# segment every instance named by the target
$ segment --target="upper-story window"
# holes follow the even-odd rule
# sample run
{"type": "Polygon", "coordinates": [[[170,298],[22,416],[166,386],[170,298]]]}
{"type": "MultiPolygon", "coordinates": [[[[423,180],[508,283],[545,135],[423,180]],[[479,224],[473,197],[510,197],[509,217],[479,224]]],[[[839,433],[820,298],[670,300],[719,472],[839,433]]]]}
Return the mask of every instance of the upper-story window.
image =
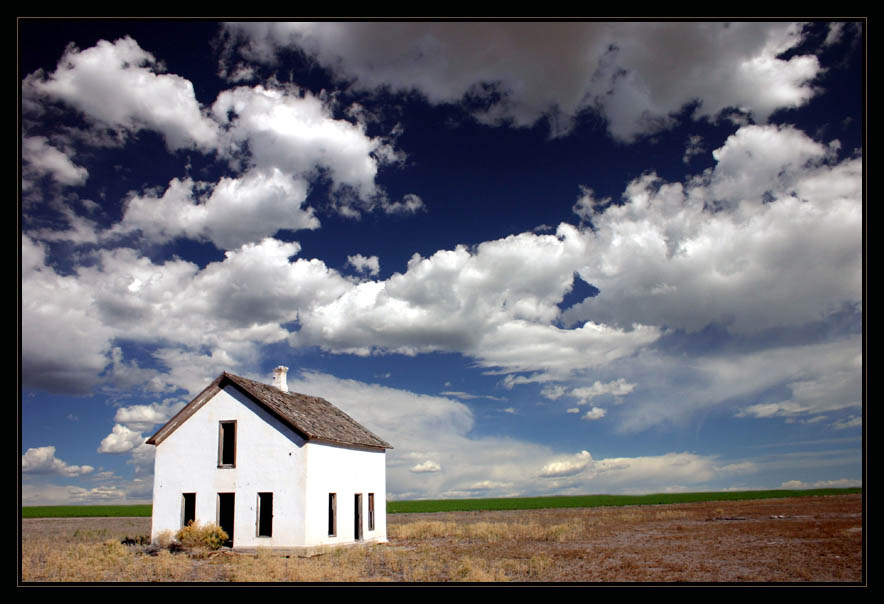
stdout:
{"type": "Polygon", "coordinates": [[[236,441],[237,423],[235,419],[230,421],[223,421],[219,422],[218,468],[233,468],[236,464],[236,441]]]}

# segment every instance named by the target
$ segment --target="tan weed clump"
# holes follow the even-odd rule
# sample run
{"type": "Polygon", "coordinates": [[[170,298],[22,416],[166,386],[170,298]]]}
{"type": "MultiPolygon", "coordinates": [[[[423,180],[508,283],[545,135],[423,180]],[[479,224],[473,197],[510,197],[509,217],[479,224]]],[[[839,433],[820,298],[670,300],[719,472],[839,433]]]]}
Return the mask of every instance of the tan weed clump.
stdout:
{"type": "Polygon", "coordinates": [[[161,548],[165,549],[169,548],[175,539],[175,532],[169,529],[159,532],[154,540],[154,544],[161,548]]]}
{"type": "Polygon", "coordinates": [[[510,538],[511,528],[508,523],[494,522],[477,522],[456,527],[455,536],[459,538],[471,539],[492,542],[510,538]]]}
{"type": "Polygon", "coordinates": [[[506,539],[524,541],[547,541],[560,542],[572,540],[582,535],[582,525],[575,522],[551,525],[545,525],[537,522],[515,523],[491,523],[481,522],[465,526],[464,534],[459,536],[470,538],[478,538],[488,541],[497,541],[506,539]]]}
{"type": "Polygon", "coordinates": [[[645,519],[645,515],[638,511],[630,510],[628,511],[622,510],[612,515],[612,519],[621,522],[629,522],[629,523],[641,521],[645,519]]]}
{"type": "Polygon", "coordinates": [[[560,542],[573,541],[582,539],[587,535],[586,527],[583,523],[576,520],[570,522],[548,525],[533,523],[524,525],[521,532],[517,532],[517,538],[526,540],[560,542]]]}
{"type": "Polygon", "coordinates": [[[416,521],[405,524],[388,526],[388,537],[399,539],[414,539],[441,538],[455,535],[457,530],[457,524],[453,522],[431,521],[416,521]]]}
{"type": "Polygon", "coordinates": [[[459,563],[453,574],[454,581],[475,582],[504,582],[509,580],[509,578],[502,568],[496,566],[488,560],[477,557],[471,557],[467,556],[460,559],[459,563]]]}
{"type": "Polygon", "coordinates": [[[222,528],[212,523],[200,524],[191,521],[188,525],[179,530],[175,535],[175,539],[184,547],[188,549],[201,549],[218,550],[228,539],[228,535],[222,528]]]}

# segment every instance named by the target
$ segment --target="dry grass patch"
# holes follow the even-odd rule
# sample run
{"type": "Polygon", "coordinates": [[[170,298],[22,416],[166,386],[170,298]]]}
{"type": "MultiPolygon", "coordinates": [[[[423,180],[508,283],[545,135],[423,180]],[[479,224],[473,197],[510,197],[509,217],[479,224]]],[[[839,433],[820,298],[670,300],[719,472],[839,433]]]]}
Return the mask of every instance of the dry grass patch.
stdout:
{"type": "Polygon", "coordinates": [[[417,521],[404,524],[394,524],[388,525],[388,537],[394,539],[421,539],[445,537],[454,533],[457,529],[457,524],[453,522],[431,521],[417,521]]]}
{"type": "Polygon", "coordinates": [[[113,539],[103,543],[77,543],[61,545],[47,541],[30,544],[22,547],[22,577],[24,581],[88,581],[101,582],[126,580],[133,564],[133,555],[127,547],[113,539]]]}
{"type": "Polygon", "coordinates": [[[592,532],[592,525],[575,520],[567,523],[547,524],[533,521],[525,522],[478,522],[464,523],[433,521],[416,521],[388,527],[388,534],[391,539],[409,540],[450,538],[488,542],[495,542],[503,540],[521,540],[561,542],[584,539],[592,532]]]}
{"type": "MultiPolygon", "coordinates": [[[[507,582],[509,578],[503,568],[499,567],[491,561],[482,558],[465,557],[460,560],[454,574],[455,580],[467,582],[507,582]]],[[[501,566],[506,566],[505,561],[501,566]]]]}
{"type": "Polygon", "coordinates": [[[389,580],[389,574],[401,572],[401,566],[395,558],[395,554],[386,550],[381,546],[356,546],[331,548],[309,557],[299,557],[295,555],[279,553],[268,549],[259,549],[257,554],[238,554],[232,559],[230,580],[240,582],[337,582],[380,581],[389,580]]]}

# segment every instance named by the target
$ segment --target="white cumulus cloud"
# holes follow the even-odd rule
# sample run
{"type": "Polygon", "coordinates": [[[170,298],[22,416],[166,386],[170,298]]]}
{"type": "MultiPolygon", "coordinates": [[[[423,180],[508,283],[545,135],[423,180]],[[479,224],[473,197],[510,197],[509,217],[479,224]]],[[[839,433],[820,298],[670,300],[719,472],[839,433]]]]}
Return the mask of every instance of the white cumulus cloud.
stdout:
{"type": "Polygon", "coordinates": [[[21,469],[23,473],[34,474],[55,474],[67,477],[72,477],[79,476],[90,473],[95,469],[91,466],[87,465],[70,465],[54,456],[57,449],[53,446],[43,446],[45,447],[30,448],[22,455],[21,462],[21,469]]]}
{"type": "Polygon", "coordinates": [[[578,273],[602,292],[564,311],[563,320],[571,324],[588,321],[624,326],[636,323],[697,331],[712,323],[721,323],[734,332],[749,333],[777,326],[796,325],[819,320],[847,305],[861,302],[862,161],[852,158],[836,164],[826,162],[826,149],[795,129],[784,127],[743,127],[717,151],[718,164],[701,178],[682,183],[668,183],[649,173],[627,185],[624,204],[610,206],[593,216],[594,233],[587,234],[585,264],[578,273]]]}
{"type": "MultiPolygon", "coordinates": [[[[380,137],[371,137],[366,134],[364,124],[343,119],[335,119],[327,103],[308,92],[285,86],[267,87],[259,85],[254,87],[240,87],[222,92],[212,106],[212,113],[224,129],[223,149],[235,167],[243,163],[266,172],[276,169],[293,179],[307,179],[317,177],[319,169],[332,181],[333,203],[336,210],[346,216],[357,217],[361,211],[373,209],[385,196],[374,180],[381,166],[398,159],[398,154],[390,142],[380,137]],[[243,157],[243,149],[247,149],[247,157],[243,157]]],[[[404,200],[403,211],[415,206],[420,200],[416,197],[404,200]]]]}
{"type": "Polygon", "coordinates": [[[595,420],[603,418],[606,414],[606,409],[593,406],[588,412],[584,414],[582,419],[589,420],[595,420]]]}
{"type": "Polygon", "coordinates": [[[72,45],[67,48],[55,71],[48,75],[40,71],[28,76],[23,87],[23,94],[33,91],[67,103],[95,122],[125,131],[135,133],[142,129],[150,129],[161,132],[170,150],[195,147],[207,150],[216,146],[218,133],[217,125],[203,113],[195,96],[192,82],[177,75],[162,73],[161,63],[150,53],[142,49],[135,40],[127,36],[114,42],[101,40],[92,48],[81,50],[72,45]]]}
{"type": "Polygon", "coordinates": [[[570,397],[578,399],[580,405],[587,403],[594,398],[605,395],[611,395],[619,397],[624,396],[632,392],[635,388],[635,384],[629,383],[623,378],[606,383],[603,383],[597,380],[590,386],[571,389],[570,397]]]}
{"type": "Polygon", "coordinates": [[[94,313],[93,294],[89,285],[73,275],[61,275],[46,265],[45,249],[26,235],[22,235],[21,242],[22,265],[21,290],[21,358],[22,382],[24,387],[38,387],[51,391],[81,393],[88,392],[98,381],[98,375],[109,363],[107,356],[113,331],[94,313]]]}
{"type": "Polygon", "coordinates": [[[356,254],[347,257],[347,263],[354,268],[357,272],[366,273],[372,276],[377,276],[380,271],[379,260],[377,256],[366,257],[361,254],[356,254]]]}
{"type": "Polygon", "coordinates": [[[437,472],[441,471],[441,466],[437,463],[431,460],[426,460],[425,462],[415,465],[411,467],[410,471],[416,473],[424,473],[437,472]]]}
{"type": "Polygon", "coordinates": [[[110,233],[124,233],[138,230],[150,240],[162,242],[180,237],[212,241],[219,249],[228,250],[275,235],[281,229],[295,230],[319,228],[320,224],[311,208],[303,206],[307,196],[308,185],[305,181],[293,178],[274,168],[267,170],[252,170],[236,178],[223,178],[213,185],[195,182],[190,179],[173,179],[161,197],[150,194],[134,195],[127,200],[123,220],[110,233]]]}
{"type": "Polygon", "coordinates": [[[135,405],[118,408],[114,418],[115,423],[120,424],[133,431],[144,432],[159,424],[164,424],[178,411],[185,406],[185,402],[170,402],[168,403],[155,403],[148,405],[135,405]]]}
{"type": "Polygon", "coordinates": [[[50,144],[46,137],[38,136],[24,137],[22,144],[22,151],[23,171],[25,176],[38,177],[45,174],[51,176],[53,180],[64,185],[75,186],[84,184],[88,177],[88,169],[77,165],[71,159],[72,153],[63,151],[50,144]]]}
{"type": "Polygon", "coordinates": [[[584,235],[571,225],[561,225],[556,235],[522,234],[480,244],[473,252],[463,246],[438,252],[426,259],[415,254],[404,274],[398,272],[385,281],[360,283],[327,304],[316,306],[300,315],[301,327],[293,344],[315,344],[332,351],[365,354],[388,351],[411,354],[434,351],[455,351],[475,357],[481,365],[508,372],[535,371],[565,375],[575,369],[606,363],[629,354],[660,336],[655,328],[638,325],[623,330],[589,322],[576,329],[562,329],[552,324],[561,312],[557,304],[571,287],[575,269],[586,263],[584,235]]]}
{"type": "Polygon", "coordinates": [[[98,449],[98,453],[105,453],[114,454],[127,453],[144,444],[145,438],[141,433],[130,429],[123,425],[119,424],[115,424],[111,433],[102,440],[98,449]]]}
{"type": "Polygon", "coordinates": [[[592,456],[585,450],[571,457],[550,462],[545,465],[539,474],[544,477],[556,477],[573,475],[583,471],[586,467],[592,463],[592,456]]]}

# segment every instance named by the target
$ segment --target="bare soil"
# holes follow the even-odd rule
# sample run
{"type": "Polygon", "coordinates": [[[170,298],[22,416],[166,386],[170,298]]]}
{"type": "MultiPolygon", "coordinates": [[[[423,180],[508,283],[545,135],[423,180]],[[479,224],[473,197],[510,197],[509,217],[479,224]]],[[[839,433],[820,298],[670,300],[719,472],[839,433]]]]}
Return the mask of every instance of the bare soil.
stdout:
{"type": "MultiPolygon", "coordinates": [[[[390,543],[373,547],[367,556],[346,558],[359,567],[346,575],[348,581],[445,581],[450,580],[556,582],[819,582],[864,582],[862,495],[846,495],[744,501],[599,508],[388,515],[390,543]],[[457,529],[418,537],[409,536],[409,529],[429,524],[457,529]],[[516,529],[529,524],[537,537],[532,539],[516,529]],[[484,536],[480,528],[491,526],[497,531],[493,537],[484,536]],[[518,539],[499,535],[509,527],[518,539]]],[[[81,519],[22,519],[22,550],[29,544],[54,539],[93,543],[150,533],[150,518],[89,518],[81,519]]],[[[242,575],[215,565],[211,575],[195,580],[242,580],[242,575]]],[[[225,565],[250,554],[224,553],[225,565]]]]}
{"type": "MultiPolygon", "coordinates": [[[[650,581],[655,582],[859,582],[863,580],[862,495],[828,496],[725,502],[530,511],[470,512],[392,516],[392,523],[409,522],[414,515],[428,520],[432,515],[459,522],[515,522],[528,517],[552,524],[580,522],[592,527],[585,539],[560,542],[500,542],[488,544],[484,555],[506,557],[546,554],[554,561],[544,574],[543,581],[616,582],[650,581]]],[[[475,555],[481,555],[474,544],[450,543],[450,547],[472,549],[475,555]]]]}

